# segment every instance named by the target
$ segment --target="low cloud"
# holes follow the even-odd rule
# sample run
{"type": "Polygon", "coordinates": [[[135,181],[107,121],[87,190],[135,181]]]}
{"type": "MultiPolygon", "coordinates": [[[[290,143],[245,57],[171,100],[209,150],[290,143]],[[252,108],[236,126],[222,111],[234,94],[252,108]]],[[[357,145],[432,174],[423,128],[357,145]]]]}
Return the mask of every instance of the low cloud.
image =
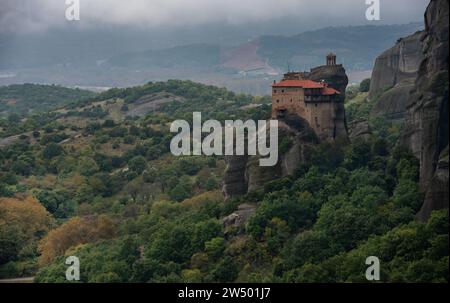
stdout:
{"type": "MultiPolygon", "coordinates": [[[[190,26],[203,25],[213,23],[236,24],[254,23],[274,19],[298,17],[306,20],[316,20],[322,18],[325,27],[329,19],[353,22],[364,22],[365,0],[215,0],[80,0],[81,6],[81,26],[90,27],[100,25],[128,25],[148,28],[190,26]]],[[[43,30],[54,27],[67,25],[65,18],[66,5],[64,0],[0,0],[0,31],[24,31],[43,30]]],[[[382,16],[384,23],[403,23],[411,21],[417,21],[423,14],[428,0],[381,0],[382,16]]]]}

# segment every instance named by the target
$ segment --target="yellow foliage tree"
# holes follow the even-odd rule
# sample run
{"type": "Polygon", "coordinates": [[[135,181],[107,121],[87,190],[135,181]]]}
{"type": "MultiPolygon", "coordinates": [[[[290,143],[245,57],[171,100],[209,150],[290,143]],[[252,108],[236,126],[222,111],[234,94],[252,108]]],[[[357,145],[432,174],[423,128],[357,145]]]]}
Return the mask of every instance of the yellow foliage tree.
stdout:
{"type": "Polygon", "coordinates": [[[205,204],[212,201],[219,202],[223,202],[223,194],[219,191],[210,191],[198,195],[191,198],[187,199],[180,203],[184,206],[188,208],[193,207],[200,207],[205,204]]]}
{"type": "Polygon", "coordinates": [[[50,213],[33,197],[28,197],[24,198],[0,198],[0,246],[2,246],[0,250],[0,263],[9,261],[17,257],[17,254],[30,255],[36,253],[36,246],[37,240],[50,230],[53,223],[53,219],[50,213]]]}
{"type": "Polygon", "coordinates": [[[47,265],[53,261],[57,256],[64,255],[65,252],[72,247],[82,244],[91,243],[104,239],[108,239],[115,236],[115,224],[107,215],[101,215],[97,217],[74,217],[69,220],[57,228],[51,231],[40,241],[38,249],[41,255],[39,261],[41,265],[47,265]]]}

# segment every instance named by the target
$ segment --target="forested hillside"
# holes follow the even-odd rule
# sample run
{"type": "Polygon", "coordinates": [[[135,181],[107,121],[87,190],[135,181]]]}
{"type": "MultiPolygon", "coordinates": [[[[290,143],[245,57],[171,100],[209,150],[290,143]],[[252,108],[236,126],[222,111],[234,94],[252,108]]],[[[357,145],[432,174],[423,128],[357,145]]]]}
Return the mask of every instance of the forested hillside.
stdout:
{"type": "MultiPolygon", "coordinates": [[[[114,89],[54,111],[28,116],[20,121],[1,120],[0,177],[0,277],[36,276],[36,282],[65,282],[65,256],[76,255],[81,259],[81,282],[359,282],[365,280],[365,258],[369,255],[378,256],[382,263],[382,281],[425,282],[448,281],[448,210],[436,211],[427,223],[418,223],[414,217],[424,200],[418,185],[419,160],[396,145],[401,127],[380,117],[370,120],[371,133],[363,138],[355,138],[351,144],[324,143],[313,146],[306,156],[308,160],[291,176],[271,182],[256,192],[224,201],[221,186],[225,163],[223,157],[175,157],[169,153],[170,122],[179,118],[191,120],[193,111],[201,111],[205,119],[267,119],[270,114],[269,98],[253,97],[191,82],[170,80],[126,89],[114,89]],[[255,211],[245,223],[239,226],[227,224],[223,219],[237,210],[241,204],[253,206],[255,211]]],[[[364,116],[367,111],[360,89],[353,87],[347,102],[351,119],[364,116]]]]}
{"type": "Polygon", "coordinates": [[[78,89],[73,89],[52,85],[23,84],[23,85],[0,86],[0,115],[17,114],[29,114],[37,112],[45,112],[85,98],[91,97],[95,94],[89,91],[78,89]]]}

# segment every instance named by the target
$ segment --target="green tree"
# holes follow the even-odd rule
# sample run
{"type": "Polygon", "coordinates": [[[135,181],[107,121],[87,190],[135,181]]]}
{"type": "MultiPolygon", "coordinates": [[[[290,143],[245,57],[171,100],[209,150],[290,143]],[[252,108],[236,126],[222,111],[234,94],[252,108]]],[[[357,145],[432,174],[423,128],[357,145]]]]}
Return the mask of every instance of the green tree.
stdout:
{"type": "Polygon", "coordinates": [[[136,172],[139,176],[147,167],[147,163],[146,159],[142,156],[135,156],[137,157],[133,157],[128,163],[130,170],[136,172]]]}
{"type": "Polygon", "coordinates": [[[393,196],[393,201],[396,206],[400,208],[405,207],[410,208],[413,212],[417,212],[420,208],[422,204],[422,196],[419,191],[419,187],[417,183],[413,181],[406,179],[401,179],[395,189],[393,196]]]}
{"type": "Polygon", "coordinates": [[[176,186],[169,191],[169,195],[171,199],[180,202],[192,196],[192,183],[189,178],[190,177],[184,176],[182,177],[181,177],[176,186]]]}
{"type": "Polygon", "coordinates": [[[43,153],[43,157],[46,159],[51,159],[62,154],[63,152],[64,151],[62,147],[57,144],[52,142],[53,143],[50,143],[44,148],[43,153]]]}
{"type": "Polygon", "coordinates": [[[205,189],[209,191],[216,189],[218,187],[218,183],[215,177],[212,176],[208,178],[206,184],[205,189]]]}
{"type": "Polygon", "coordinates": [[[331,198],[320,210],[318,219],[314,228],[325,233],[325,235],[329,238],[331,243],[341,251],[352,249],[360,242],[366,239],[372,234],[378,233],[382,227],[380,224],[380,218],[374,210],[365,207],[355,206],[347,200],[346,196],[340,195],[331,198]]]}
{"type": "Polygon", "coordinates": [[[213,281],[224,283],[228,283],[233,282],[235,281],[238,275],[238,268],[233,258],[227,256],[221,260],[215,267],[212,271],[211,273],[213,278],[213,281]]]}
{"type": "Polygon", "coordinates": [[[370,89],[371,79],[369,78],[365,79],[360,83],[360,84],[359,88],[360,92],[368,92],[370,89]]]}
{"type": "Polygon", "coordinates": [[[221,237],[216,237],[205,243],[205,250],[207,253],[209,257],[210,255],[213,259],[217,259],[221,257],[225,249],[225,239],[221,237]]]}
{"type": "Polygon", "coordinates": [[[99,171],[99,167],[95,161],[95,160],[89,157],[84,157],[80,159],[79,164],[79,169],[80,173],[84,176],[91,176],[97,172],[99,171]]]}
{"type": "Polygon", "coordinates": [[[299,228],[306,228],[311,226],[315,220],[318,207],[318,203],[311,194],[307,192],[301,193],[294,197],[285,191],[282,191],[271,194],[261,203],[256,212],[250,219],[248,222],[247,231],[254,237],[259,238],[262,236],[266,228],[275,217],[286,222],[290,230],[293,231],[299,228]]]}

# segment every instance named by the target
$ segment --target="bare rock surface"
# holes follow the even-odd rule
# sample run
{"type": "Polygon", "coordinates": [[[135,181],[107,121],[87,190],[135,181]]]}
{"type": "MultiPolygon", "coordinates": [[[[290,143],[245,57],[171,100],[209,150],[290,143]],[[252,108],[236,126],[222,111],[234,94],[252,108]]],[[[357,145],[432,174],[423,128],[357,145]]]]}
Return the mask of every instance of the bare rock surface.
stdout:
{"type": "Polygon", "coordinates": [[[449,125],[448,88],[449,81],[448,77],[449,57],[449,0],[431,0],[425,14],[425,33],[422,40],[424,58],[420,66],[415,84],[415,88],[411,95],[411,102],[406,115],[406,123],[403,135],[403,142],[415,155],[420,161],[420,185],[425,194],[425,200],[421,210],[418,215],[419,219],[423,221],[429,218],[431,211],[443,208],[448,208],[449,203],[448,188],[448,147],[449,125]]]}

